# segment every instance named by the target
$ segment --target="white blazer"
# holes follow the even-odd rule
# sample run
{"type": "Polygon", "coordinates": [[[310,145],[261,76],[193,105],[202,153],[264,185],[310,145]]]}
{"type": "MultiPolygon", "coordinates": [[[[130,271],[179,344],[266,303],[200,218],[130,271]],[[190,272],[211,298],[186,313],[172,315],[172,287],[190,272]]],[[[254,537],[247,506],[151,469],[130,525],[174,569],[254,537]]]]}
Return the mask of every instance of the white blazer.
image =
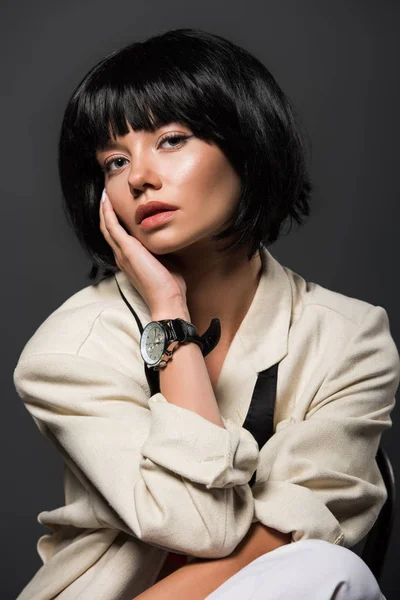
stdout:
{"type": "MultiPolygon", "coordinates": [[[[65,461],[65,505],[40,512],[38,521],[50,529],[38,541],[37,550],[44,564],[18,596],[18,600],[130,600],[153,584],[169,550],[194,556],[216,558],[229,555],[256,521],[283,532],[292,533],[292,543],[313,537],[351,548],[371,529],[387,496],[375,459],[382,432],[391,426],[391,415],[400,378],[400,362],[385,309],[308,282],[278,262],[266,248],[262,250],[263,272],[254,299],[231,344],[218,381],[216,396],[226,430],[195,413],[169,403],[161,393],[150,395],[139,347],[139,327],[120,294],[113,276],[74,293],[43,322],[23,348],[14,372],[15,389],[41,432],[51,440],[65,461]],[[242,427],[259,372],[279,362],[273,435],[260,450],[252,434],[242,427]],[[257,467],[257,480],[252,488],[248,482],[257,467]]],[[[144,326],[152,319],[147,305],[122,271],[115,274],[121,289],[144,326]]]]}

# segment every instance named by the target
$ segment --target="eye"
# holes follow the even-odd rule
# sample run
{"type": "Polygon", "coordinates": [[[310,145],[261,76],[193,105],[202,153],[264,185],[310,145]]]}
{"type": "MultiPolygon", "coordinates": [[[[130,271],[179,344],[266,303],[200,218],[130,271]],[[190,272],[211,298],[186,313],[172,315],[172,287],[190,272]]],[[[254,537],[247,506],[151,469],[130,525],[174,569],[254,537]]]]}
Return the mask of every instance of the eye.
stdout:
{"type": "MultiPolygon", "coordinates": [[[[192,136],[179,134],[168,134],[161,138],[160,145],[167,141],[169,142],[173,142],[181,140],[185,141],[192,136]]],[[[172,147],[174,148],[178,147],[182,144],[174,144],[172,147]]]]}
{"type": "MultiPolygon", "coordinates": [[[[193,136],[192,135],[172,134],[168,134],[160,139],[159,146],[167,142],[182,142],[177,144],[173,144],[171,148],[177,148],[181,147],[186,140],[193,136]]],[[[124,157],[118,156],[112,158],[105,161],[103,166],[103,170],[108,173],[111,171],[116,171],[121,169],[125,164],[120,164],[118,168],[113,169],[110,167],[118,161],[129,161],[124,157]]]]}
{"type": "MultiPolygon", "coordinates": [[[[104,171],[108,172],[112,171],[119,170],[118,168],[116,169],[111,169],[111,165],[117,162],[118,161],[125,161],[129,160],[121,156],[120,157],[116,156],[118,157],[113,157],[113,158],[106,161],[105,162],[103,168],[104,171]]],[[[121,167],[125,165],[120,165],[120,168],[123,168],[121,167]]]]}

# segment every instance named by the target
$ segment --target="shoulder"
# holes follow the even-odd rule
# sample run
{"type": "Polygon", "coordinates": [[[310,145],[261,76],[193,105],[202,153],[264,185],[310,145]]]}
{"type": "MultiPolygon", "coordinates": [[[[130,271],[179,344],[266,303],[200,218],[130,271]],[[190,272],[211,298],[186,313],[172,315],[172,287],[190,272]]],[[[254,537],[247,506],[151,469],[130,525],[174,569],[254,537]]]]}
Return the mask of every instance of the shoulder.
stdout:
{"type": "Polygon", "coordinates": [[[317,283],[309,281],[285,266],[283,268],[289,280],[292,292],[292,312],[289,333],[289,347],[300,360],[311,360],[315,363],[325,363],[329,368],[352,353],[352,359],[359,361],[364,357],[373,356],[375,361],[381,361],[391,366],[392,370],[398,373],[400,368],[398,350],[391,333],[388,313],[384,307],[331,290],[317,283]]]}
{"type": "Polygon", "coordinates": [[[308,418],[313,414],[310,410],[316,410],[333,399],[344,399],[341,403],[332,402],[329,407],[333,412],[350,410],[354,416],[370,402],[373,410],[380,410],[385,404],[390,410],[393,406],[393,398],[400,380],[400,359],[397,347],[391,333],[387,311],[381,306],[331,290],[321,285],[308,281],[287,267],[283,267],[292,291],[292,311],[288,334],[287,353],[280,364],[277,393],[279,400],[276,405],[276,423],[283,421],[281,427],[308,418]]]}
{"type": "Polygon", "coordinates": [[[19,358],[18,363],[38,354],[60,354],[84,356],[101,362],[114,363],[117,368],[122,366],[121,362],[137,357],[140,338],[139,326],[124,301],[118,288],[117,280],[123,293],[138,316],[143,327],[147,322],[148,315],[144,304],[140,296],[120,272],[116,276],[107,277],[76,292],[52,312],[36,330],[24,346],[19,358]],[[126,358],[126,351],[131,348],[130,356],[126,358]]]}
{"type": "MultiPolygon", "coordinates": [[[[319,341],[322,347],[323,343],[330,344],[339,348],[357,333],[369,329],[375,330],[375,334],[384,332],[391,339],[388,314],[384,307],[376,305],[361,299],[338,292],[306,279],[286,266],[283,268],[289,280],[292,292],[292,306],[291,325],[289,335],[298,335],[307,339],[313,337],[314,342],[319,341]]],[[[390,344],[394,344],[392,339],[390,344]]]]}
{"type": "Polygon", "coordinates": [[[344,323],[356,325],[361,322],[367,313],[376,306],[362,299],[343,294],[306,279],[286,266],[282,266],[285,272],[291,285],[293,302],[293,315],[295,322],[299,316],[305,316],[309,314],[330,316],[334,320],[341,321],[344,323]]]}

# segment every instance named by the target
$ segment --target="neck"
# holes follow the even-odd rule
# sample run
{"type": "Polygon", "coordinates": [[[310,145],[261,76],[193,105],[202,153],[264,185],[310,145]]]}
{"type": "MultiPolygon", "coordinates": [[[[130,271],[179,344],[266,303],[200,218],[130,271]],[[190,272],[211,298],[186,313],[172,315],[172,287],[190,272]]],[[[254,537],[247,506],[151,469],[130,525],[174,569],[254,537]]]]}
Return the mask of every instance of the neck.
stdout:
{"type": "Polygon", "coordinates": [[[259,252],[249,261],[244,251],[228,255],[212,252],[206,253],[203,248],[201,254],[188,252],[188,248],[183,252],[167,256],[176,264],[186,283],[186,299],[191,321],[201,335],[208,327],[212,318],[217,317],[221,320],[222,338],[230,343],[234,336],[249,308],[256,292],[262,272],[262,264],[261,257],[259,252]]]}

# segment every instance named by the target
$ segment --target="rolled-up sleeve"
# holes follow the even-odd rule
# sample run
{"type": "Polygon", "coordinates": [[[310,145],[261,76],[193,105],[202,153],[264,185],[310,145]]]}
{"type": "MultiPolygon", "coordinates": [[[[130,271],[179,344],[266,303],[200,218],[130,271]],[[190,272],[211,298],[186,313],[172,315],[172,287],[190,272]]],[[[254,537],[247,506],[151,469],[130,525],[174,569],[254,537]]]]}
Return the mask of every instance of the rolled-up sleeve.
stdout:
{"type": "Polygon", "coordinates": [[[142,455],[160,466],[173,471],[189,480],[206,486],[207,489],[231,487],[246,484],[251,478],[257,464],[259,455],[258,445],[252,434],[229,419],[222,418],[225,429],[210,422],[196,413],[169,403],[162,394],[158,393],[151,397],[149,403],[152,415],[149,435],[141,450],[142,455]]]}
{"type": "Polygon", "coordinates": [[[330,368],[322,384],[312,399],[304,415],[295,410],[292,417],[279,424],[275,433],[261,450],[257,481],[252,489],[255,503],[255,520],[283,532],[292,534],[292,541],[315,538],[351,547],[364,537],[375,521],[387,497],[387,493],[375,459],[383,431],[391,426],[390,414],[395,404],[395,394],[399,384],[400,374],[399,353],[391,336],[387,313],[381,306],[371,306],[364,319],[354,329],[330,368]]]}
{"type": "MultiPolygon", "coordinates": [[[[68,354],[36,354],[20,360],[14,371],[14,384],[19,395],[41,431],[53,441],[68,461],[77,466],[93,487],[91,494],[93,511],[102,527],[119,528],[140,539],[162,548],[201,557],[216,558],[229,555],[249,530],[254,514],[254,500],[248,482],[257,466],[259,457],[257,442],[249,432],[224,418],[225,429],[214,424],[196,413],[169,403],[160,392],[148,399],[142,387],[133,379],[115,368],[83,356],[68,354]]],[[[46,521],[46,514],[41,512],[42,522],[46,521]]]]}

